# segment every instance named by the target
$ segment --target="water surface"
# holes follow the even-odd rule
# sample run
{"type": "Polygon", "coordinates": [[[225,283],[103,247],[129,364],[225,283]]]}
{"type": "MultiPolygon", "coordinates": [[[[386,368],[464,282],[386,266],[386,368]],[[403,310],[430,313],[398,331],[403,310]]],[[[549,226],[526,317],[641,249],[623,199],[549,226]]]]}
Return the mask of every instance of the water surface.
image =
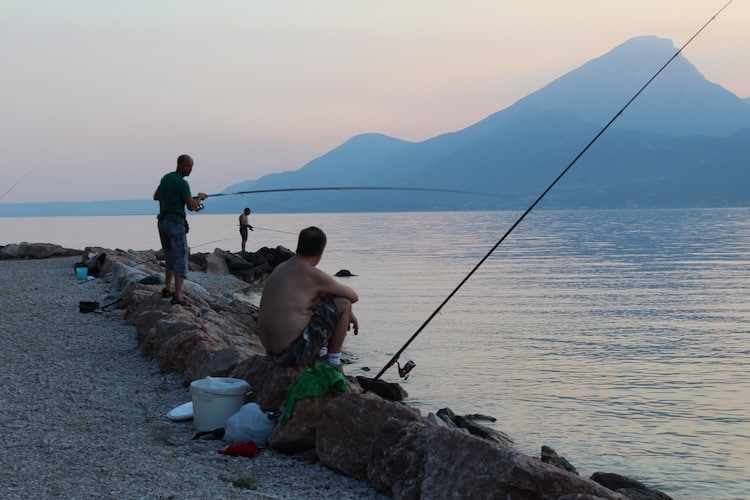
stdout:
{"type": "MultiPolygon", "coordinates": [[[[537,457],[543,444],[552,446],[586,477],[598,470],[629,475],[676,498],[745,498],[750,490],[750,304],[750,234],[748,209],[533,212],[485,262],[424,329],[400,359],[413,359],[417,366],[403,385],[410,395],[409,403],[427,412],[450,406],[456,413],[483,413],[498,418],[495,427],[513,436],[520,450],[537,457]]],[[[435,310],[507,230],[519,214],[508,212],[420,213],[253,215],[248,249],[280,245],[294,249],[299,228],[316,224],[328,232],[329,246],[319,267],[331,273],[345,268],[357,275],[344,281],[358,291],[362,300],[355,306],[362,334],[347,339],[346,346],[356,360],[347,373],[374,375],[435,310]]],[[[78,248],[88,245],[137,249],[158,248],[154,217],[0,219],[3,242],[42,241],[78,248]]],[[[239,250],[237,215],[193,215],[189,238],[194,251],[239,250]]],[[[398,381],[396,369],[390,369],[383,379],[398,381]]]]}

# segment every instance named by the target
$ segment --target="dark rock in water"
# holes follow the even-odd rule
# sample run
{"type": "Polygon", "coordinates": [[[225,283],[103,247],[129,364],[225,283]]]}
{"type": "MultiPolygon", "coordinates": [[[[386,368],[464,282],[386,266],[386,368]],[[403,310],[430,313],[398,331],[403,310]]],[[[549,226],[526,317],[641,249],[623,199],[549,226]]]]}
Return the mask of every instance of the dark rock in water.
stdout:
{"type": "Polygon", "coordinates": [[[483,421],[495,422],[498,420],[494,417],[481,414],[468,414],[463,416],[464,419],[476,421],[478,420],[483,421]]]}
{"type": "Polygon", "coordinates": [[[614,491],[623,488],[646,489],[646,486],[638,481],[618,474],[600,472],[596,472],[589,478],[592,480],[614,491]]]}
{"type": "Polygon", "coordinates": [[[401,401],[409,395],[405,391],[398,383],[390,383],[363,376],[357,376],[356,378],[361,387],[366,391],[369,391],[374,393],[385,399],[392,401],[401,401]]]}
{"type": "Polygon", "coordinates": [[[344,269],[343,269],[335,273],[335,276],[340,277],[348,277],[357,276],[353,274],[348,270],[344,269]]]}
{"type": "Polygon", "coordinates": [[[615,492],[622,494],[630,500],[672,500],[672,498],[662,492],[647,487],[645,490],[629,488],[621,488],[615,492]]]}
{"type": "Polygon", "coordinates": [[[437,411],[437,416],[446,421],[450,421],[456,426],[467,430],[471,434],[507,447],[513,447],[513,440],[503,432],[495,430],[477,423],[464,417],[456,415],[453,411],[448,408],[444,408],[437,411]]]}
{"type": "Polygon", "coordinates": [[[541,461],[555,466],[561,469],[565,470],[574,474],[578,475],[576,468],[571,464],[563,457],[559,456],[553,448],[543,445],[541,449],[541,461]]]}
{"type": "Polygon", "coordinates": [[[638,500],[673,500],[669,496],[659,491],[648,487],[642,483],[634,479],[628,477],[613,473],[595,472],[590,479],[618,493],[622,494],[631,499],[638,500]]]}

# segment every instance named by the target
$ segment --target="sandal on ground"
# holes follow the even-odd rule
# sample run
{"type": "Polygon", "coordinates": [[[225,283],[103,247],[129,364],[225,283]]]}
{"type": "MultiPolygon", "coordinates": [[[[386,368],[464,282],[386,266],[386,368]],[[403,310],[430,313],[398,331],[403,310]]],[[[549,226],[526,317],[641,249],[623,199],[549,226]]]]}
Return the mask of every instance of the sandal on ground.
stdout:
{"type": "Polygon", "coordinates": [[[176,297],[172,297],[171,302],[171,304],[176,305],[187,306],[188,304],[188,302],[187,301],[183,299],[181,300],[176,297]]]}
{"type": "Polygon", "coordinates": [[[173,296],[174,294],[175,293],[165,288],[163,288],[161,292],[162,299],[163,298],[168,298],[173,296]]]}

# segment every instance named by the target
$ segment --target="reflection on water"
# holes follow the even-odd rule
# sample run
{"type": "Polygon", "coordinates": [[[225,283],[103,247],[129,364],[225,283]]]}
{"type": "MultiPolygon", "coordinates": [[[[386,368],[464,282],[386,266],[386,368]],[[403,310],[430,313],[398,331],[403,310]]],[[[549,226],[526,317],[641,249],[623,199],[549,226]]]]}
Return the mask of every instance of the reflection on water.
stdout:
{"type": "MultiPolygon", "coordinates": [[[[403,385],[410,395],[409,402],[427,412],[448,406],[458,413],[482,413],[497,417],[496,427],[513,436],[520,450],[537,457],[542,444],[550,445],[575,465],[584,477],[601,470],[629,475],[678,498],[742,498],[750,491],[750,306],[747,301],[750,284],[750,209],[533,212],[432,320],[401,358],[418,364],[403,385]]],[[[319,267],[331,273],[345,268],[357,275],[345,281],[360,293],[361,302],[354,307],[361,325],[361,335],[347,339],[346,347],[355,358],[347,373],[374,375],[430,315],[505,232],[519,214],[506,212],[467,213],[255,215],[251,223],[265,229],[252,232],[248,248],[281,245],[294,249],[299,228],[316,224],[328,232],[329,246],[319,267]]],[[[43,221],[36,237],[20,236],[27,228],[8,219],[0,219],[1,234],[10,241],[49,241],[78,248],[85,244],[137,249],[157,247],[153,217],[104,217],[72,222],[69,217],[43,221]],[[82,236],[75,228],[89,228],[82,236]]],[[[190,241],[196,251],[212,251],[215,246],[237,251],[239,246],[235,215],[192,216],[190,241]]],[[[394,367],[383,376],[389,381],[399,379],[394,367]]]]}

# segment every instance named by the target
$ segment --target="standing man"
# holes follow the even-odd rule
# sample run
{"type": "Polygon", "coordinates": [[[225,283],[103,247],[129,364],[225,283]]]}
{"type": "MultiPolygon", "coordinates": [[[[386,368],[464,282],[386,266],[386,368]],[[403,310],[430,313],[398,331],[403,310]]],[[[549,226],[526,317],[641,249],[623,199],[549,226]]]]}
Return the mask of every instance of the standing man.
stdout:
{"type": "Polygon", "coordinates": [[[341,349],[350,324],[356,336],[359,329],[358,322],[352,310],[352,304],[358,302],[358,295],[353,289],[340,283],[334,278],[316,267],[320,261],[326,244],[326,234],[318,227],[308,227],[300,232],[295,255],[275,268],[265,283],[260,301],[258,322],[260,340],[274,362],[283,365],[311,365],[322,353],[321,349],[327,346],[327,356],[322,360],[341,372],[341,349]]]}
{"type": "Polygon", "coordinates": [[[250,225],[248,221],[248,217],[252,210],[246,207],[243,212],[239,217],[239,229],[241,237],[241,251],[244,252],[246,251],[246,244],[248,237],[248,230],[252,231],[253,229],[252,225],[250,225]]]}
{"type": "Polygon", "coordinates": [[[153,196],[154,200],[159,201],[158,230],[164,254],[166,271],[165,287],[162,291],[162,298],[172,297],[171,304],[187,305],[183,295],[183,285],[187,270],[188,246],[186,236],[188,228],[185,211],[185,206],[191,211],[196,211],[200,206],[200,202],[207,198],[207,194],[201,192],[193,199],[189,185],[185,178],[190,175],[193,167],[193,159],[188,155],[183,154],[178,157],[176,170],[163,176],[153,196]],[[171,287],[174,280],[174,288],[171,287]]]}

